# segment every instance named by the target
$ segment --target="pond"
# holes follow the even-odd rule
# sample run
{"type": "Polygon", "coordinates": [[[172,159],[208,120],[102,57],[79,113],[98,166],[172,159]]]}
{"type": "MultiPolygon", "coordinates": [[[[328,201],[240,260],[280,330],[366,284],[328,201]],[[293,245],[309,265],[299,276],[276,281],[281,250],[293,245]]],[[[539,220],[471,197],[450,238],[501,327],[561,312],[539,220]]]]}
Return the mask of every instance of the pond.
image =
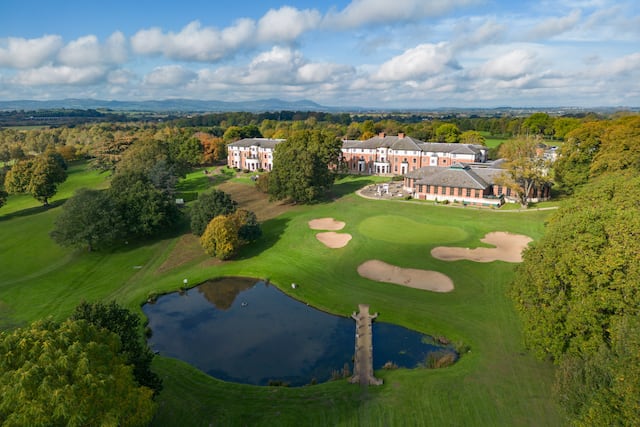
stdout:
{"type": "MultiPolygon", "coordinates": [[[[284,383],[294,386],[326,381],[346,369],[352,371],[355,340],[355,321],[350,318],[332,315],[313,308],[286,295],[274,286],[257,279],[233,277],[208,281],[183,293],[174,293],[161,296],[153,303],[145,304],[142,308],[148,319],[152,334],[148,341],[151,348],[161,355],[180,359],[219,379],[241,383],[260,385],[284,383]]],[[[399,326],[375,321],[373,327],[374,369],[379,369],[387,362],[392,362],[398,366],[412,368],[425,363],[430,353],[440,354],[454,350],[426,343],[430,340],[422,334],[399,326]]]]}

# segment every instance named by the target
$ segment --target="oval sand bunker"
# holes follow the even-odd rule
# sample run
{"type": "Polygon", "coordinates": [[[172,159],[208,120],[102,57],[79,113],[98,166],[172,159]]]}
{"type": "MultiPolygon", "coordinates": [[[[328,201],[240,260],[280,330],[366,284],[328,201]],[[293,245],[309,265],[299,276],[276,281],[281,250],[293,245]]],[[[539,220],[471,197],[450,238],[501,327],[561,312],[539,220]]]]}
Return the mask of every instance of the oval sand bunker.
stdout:
{"type": "Polygon", "coordinates": [[[439,272],[433,271],[398,267],[378,260],[369,260],[361,264],[357,270],[360,275],[371,280],[395,284],[422,290],[427,290],[435,292],[451,292],[454,288],[453,281],[447,276],[439,272]]]}
{"type": "Polygon", "coordinates": [[[318,219],[313,219],[308,222],[309,228],[313,230],[328,230],[333,231],[340,230],[345,227],[345,222],[339,221],[332,218],[322,218],[318,219]]]}
{"type": "Polygon", "coordinates": [[[326,246],[333,249],[341,248],[347,245],[352,238],[351,234],[344,233],[326,232],[321,233],[317,233],[316,236],[317,239],[326,246]]]}

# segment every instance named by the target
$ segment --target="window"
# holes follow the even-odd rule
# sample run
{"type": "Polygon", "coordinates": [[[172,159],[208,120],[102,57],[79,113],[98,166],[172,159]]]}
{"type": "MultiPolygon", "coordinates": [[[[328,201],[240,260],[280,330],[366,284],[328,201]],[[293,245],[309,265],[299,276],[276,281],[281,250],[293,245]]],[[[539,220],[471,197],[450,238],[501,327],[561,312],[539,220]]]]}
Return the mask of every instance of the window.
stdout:
{"type": "Polygon", "coordinates": [[[454,187],[449,187],[449,195],[453,196],[454,194],[454,187]]]}
{"type": "Polygon", "coordinates": [[[466,191],[466,197],[471,197],[471,189],[467,188],[466,191]]]}
{"type": "Polygon", "coordinates": [[[438,186],[436,185],[434,185],[434,189],[433,194],[437,194],[438,192],[438,186]]]}
{"type": "Polygon", "coordinates": [[[441,188],[441,194],[444,195],[446,194],[446,188],[447,187],[443,186],[441,188]]]}
{"type": "Polygon", "coordinates": [[[430,193],[431,189],[431,186],[430,185],[426,185],[426,189],[425,191],[426,193],[430,193]]]}
{"type": "Polygon", "coordinates": [[[503,190],[503,189],[501,185],[498,185],[497,190],[497,194],[500,195],[502,194],[503,190]]]}
{"type": "Polygon", "coordinates": [[[415,159],[417,158],[413,158],[413,163],[415,164],[417,160],[415,159]]]}

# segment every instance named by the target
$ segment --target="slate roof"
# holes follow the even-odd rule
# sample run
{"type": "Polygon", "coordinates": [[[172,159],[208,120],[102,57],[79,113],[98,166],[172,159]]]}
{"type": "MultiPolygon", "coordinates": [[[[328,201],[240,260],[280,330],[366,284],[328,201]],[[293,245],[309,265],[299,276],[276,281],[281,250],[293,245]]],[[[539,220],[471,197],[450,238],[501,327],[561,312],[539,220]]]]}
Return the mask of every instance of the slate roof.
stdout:
{"type": "Polygon", "coordinates": [[[439,186],[467,188],[483,190],[494,184],[497,176],[502,173],[502,170],[493,168],[471,168],[470,166],[457,163],[447,168],[433,166],[428,166],[406,173],[407,178],[415,178],[415,185],[435,185],[439,186]]]}
{"type": "Polygon", "coordinates": [[[246,138],[234,142],[227,145],[234,147],[248,147],[255,146],[272,149],[278,144],[286,140],[283,139],[279,139],[257,138],[246,138]]]}
{"type": "Polygon", "coordinates": [[[343,140],[343,149],[359,148],[366,149],[389,148],[393,150],[418,151],[423,152],[436,152],[462,154],[470,154],[474,155],[488,148],[480,145],[452,143],[448,143],[426,142],[406,136],[402,137],[396,136],[375,136],[364,141],[352,140],[343,140]]]}
{"type": "Polygon", "coordinates": [[[396,150],[403,150],[422,151],[419,145],[422,141],[406,136],[402,137],[396,136],[375,136],[364,141],[348,140],[343,141],[343,148],[361,148],[366,149],[389,148],[396,150]]]}
{"type": "Polygon", "coordinates": [[[424,142],[420,144],[421,148],[421,151],[434,152],[440,152],[456,154],[470,154],[474,155],[481,152],[484,148],[485,151],[488,148],[480,145],[452,143],[424,142]]]}

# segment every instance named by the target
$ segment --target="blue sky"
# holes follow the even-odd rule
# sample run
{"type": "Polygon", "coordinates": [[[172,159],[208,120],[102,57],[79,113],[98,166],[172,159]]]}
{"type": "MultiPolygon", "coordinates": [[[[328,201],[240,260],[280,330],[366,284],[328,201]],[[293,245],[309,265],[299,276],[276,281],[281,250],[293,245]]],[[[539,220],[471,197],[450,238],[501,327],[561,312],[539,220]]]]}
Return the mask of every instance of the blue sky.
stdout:
{"type": "Polygon", "coordinates": [[[518,1],[484,0],[415,0],[289,1],[265,0],[220,2],[213,0],[162,1],[158,0],[101,1],[91,0],[0,0],[0,100],[82,98],[129,100],[180,98],[230,101],[275,98],[290,100],[309,99],[324,105],[403,108],[528,106],[537,107],[564,106],[640,106],[640,7],[637,0],[554,0],[518,1]]]}

